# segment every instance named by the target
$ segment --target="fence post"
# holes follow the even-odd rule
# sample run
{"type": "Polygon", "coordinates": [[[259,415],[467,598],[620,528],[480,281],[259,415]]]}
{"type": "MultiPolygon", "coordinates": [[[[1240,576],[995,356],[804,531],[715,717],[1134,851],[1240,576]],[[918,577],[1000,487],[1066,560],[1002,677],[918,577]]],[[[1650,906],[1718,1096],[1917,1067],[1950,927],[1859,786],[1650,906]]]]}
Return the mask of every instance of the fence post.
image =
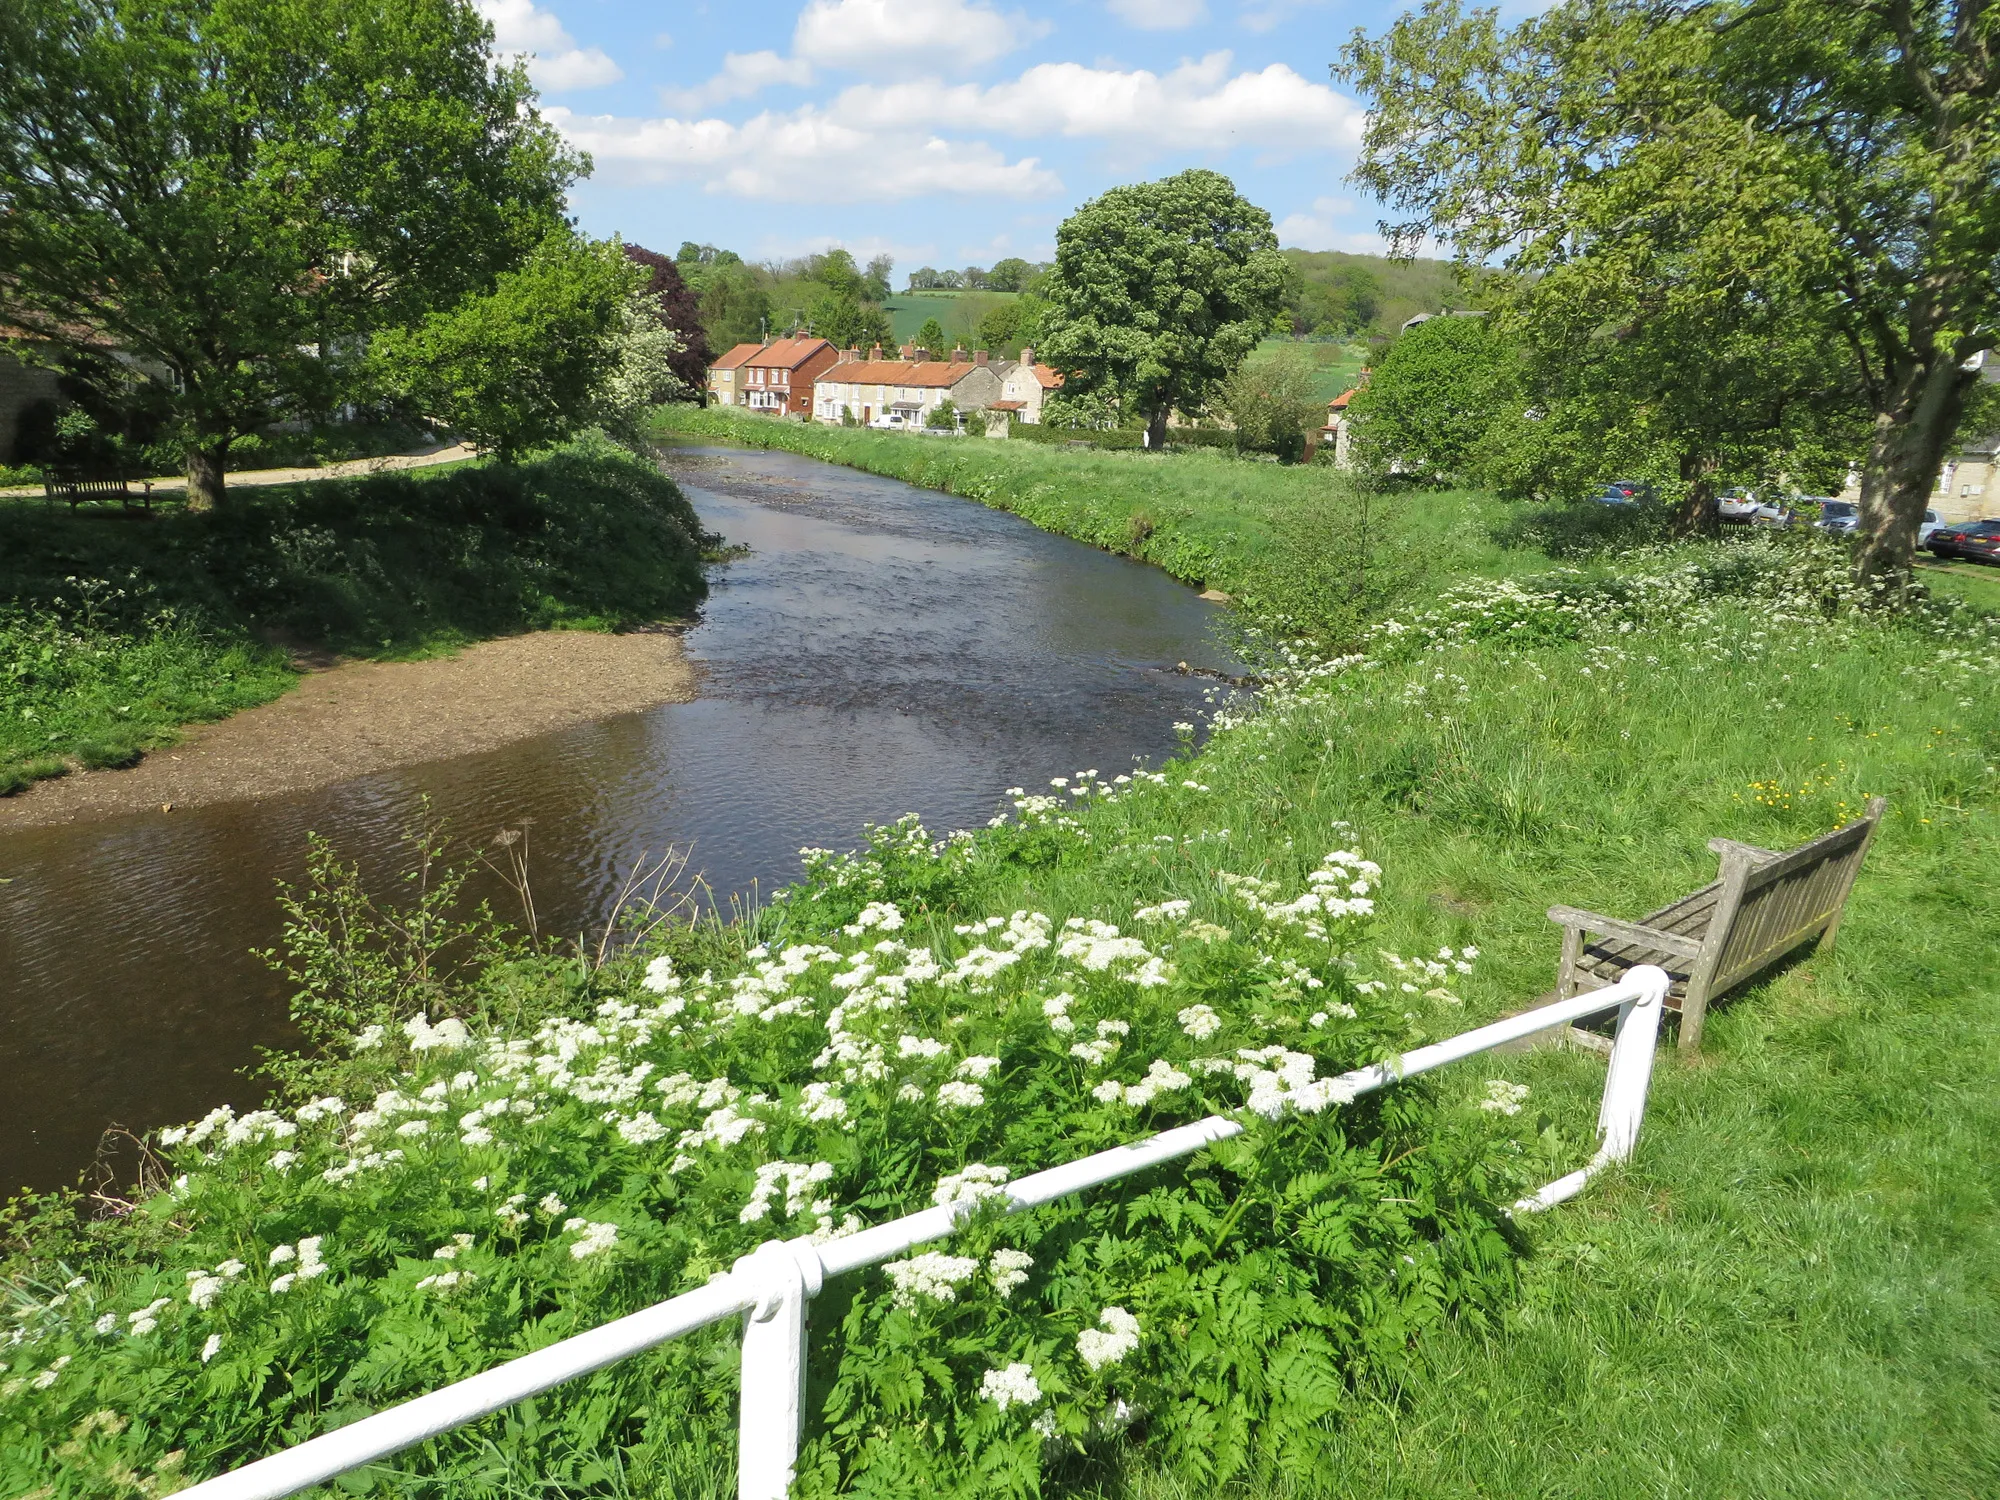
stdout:
{"type": "Polygon", "coordinates": [[[802,1428],[806,1367],[806,1304],[820,1291],[824,1273],[815,1247],[804,1238],[788,1242],[769,1241],[736,1263],[733,1274],[756,1281],[760,1301],[746,1312],[741,1350],[739,1434],[739,1500],[784,1500],[793,1480],[802,1428]]]}
{"type": "Polygon", "coordinates": [[[1646,1107],[1658,1035],[1670,979],[1664,970],[1648,965],[1634,966],[1626,978],[1641,987],[1641,993],[1621,1006],[1600,1110],[1599,1127],[1603,1156],[1610,1161],[1628,1160],[1637,1142],[1646,1107]]]}

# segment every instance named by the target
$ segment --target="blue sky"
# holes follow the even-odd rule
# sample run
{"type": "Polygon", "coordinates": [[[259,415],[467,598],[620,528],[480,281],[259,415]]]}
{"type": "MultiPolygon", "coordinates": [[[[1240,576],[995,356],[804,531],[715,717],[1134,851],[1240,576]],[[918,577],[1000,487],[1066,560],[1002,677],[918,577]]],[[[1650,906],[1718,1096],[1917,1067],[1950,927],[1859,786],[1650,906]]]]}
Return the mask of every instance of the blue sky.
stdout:
{"type": "Polygon", "coordinates": [[[718,244],[757,260],[841,245],[862,256],[888,251],[901,275],[918,266],[987,266],[1008,255],[1048,259],[1056,227],[1073,207],[1111,186],[1202,165],[1224,171],[1277,221],[1281,243],[1302,248],[1375,250],[1377,210],[1344,184],[1363,122],[1359,105],[1330,81],[1328,66],[1355,25],[1379,31],[1393,19],[1393,7],[1326,0],[850,0],[710,0],[665,4],[631,0],[477,0],[504,51],[527,55],[547,114],[597,165],[572,198],[584,229],[672,252],[684,238],[718,244]]]}

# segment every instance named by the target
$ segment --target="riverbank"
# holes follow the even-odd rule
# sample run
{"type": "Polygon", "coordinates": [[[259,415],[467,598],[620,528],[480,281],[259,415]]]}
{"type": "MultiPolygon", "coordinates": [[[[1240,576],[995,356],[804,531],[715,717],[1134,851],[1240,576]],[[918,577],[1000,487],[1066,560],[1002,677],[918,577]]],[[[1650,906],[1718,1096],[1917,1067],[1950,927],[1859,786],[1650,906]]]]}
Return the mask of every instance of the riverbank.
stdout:
{"type": "MultiPolygon", "coordinates": [[[[1974,619],[1890,620],[1853,609],[1831,550],[1762,537],[1527,583],[1465,581],[1371,638],[1367,664],[1275,664],[1263,704],[1150,781],[1022,800],[1019,821],[946,845],[891,831],[860,862],[815,859],[812,883],[734,927],[673,933],[669,968],[518,956],[451,984],[382,992],[387,1036],[302,1083],[351,1101],[337,1113],[293,1095],[279,1118],[165,1148],[193,1186],[116,1225],[46,1220],[13,1269],[83,1279],[14,1313],[25,1335],[0,1372],[0,1478],[17,1487],[176,1463],[202,1474],[700,1283],[756,1239],[807,1232],[807,1213],[889,1218],[974,1161],[1021,1171],[1215,1107],[1161,1086],[1142,1112],[1090,1089],[1136,1082],[1215,1018],[1253,1052],[1278,1039],[1338,1063],[1347,1041],[1306,1041],[1305,1014],[1332,994],[1376,1025],[1457,1031],[1546,991],[1560,940],[1543,913],[1555,901],[1634,916],[1713,877],[1712,836],[1786,848],[1839,823],[1873,793],[1891,804],[1834,951],[1803,954],[1713,1010],[1700,1055],[1662,1051],[1637,1160],[1559,1211],[1486,1235],[1493,1202],[1588,1155],[1603,1063],[1556,1050],[1453,1071],[1407,1092],[1401,1127],[1364,1113],[1273,1124],[1262,1153],[1222,1154],[1071,1215],[1022,1216],[1027,1279],[989,1291],[990,1238],[946,1248],[980,1258],[950,1304],[901,1299],[884,1276],[842,1278],[812,1330],[814,1485],[896,1458],[913,1494],[982,1457],[1050,1493],[1156,1497],[1707,1493],[1922,1500],[1991,1490],[2000,1379],[2000,989],[2000,704],[1984,687],[1996,638],[1974,619]],[[1359,970],[1449,947],[1447,999],[1389,991],[1392,1015],[1370,1009],[1326,944],[1314,956],[1258,905],[1293,896],[1336,848],[1381,862],[1359,970]],[[1106,1372],[1073,1352],[1106,1306],[1135,1319],[1135,1342],[1106,1372]],[[1018,1363],[1042,1373],[1034,1405],[1007,1409],[981,1397],[983,1375],[1018,1363]],[[1158,989],[1122,977],[1139,952],[1070,921],[1108,923],[1175,971],[1158,989]],[[833,998],[886,1074],[827,1053],[833,998]],[[990,999],[925,978],[916,948],[1003,987],[990,999]],[[521,1057],[544,1050],[532,1115],[484,1102],[530,1091],[521,1057]],[[1527,1092],[1516,1117],[1480,1108],[1494,1077],[1527,1092]],[[1046,1450],[1028,1423],[1046,1409],[1077,1445],[1046,1450]],[[273,1374],[306,1394],[281,1413],[260,1404],[273,1374]],[[1158,1417],[1119,1432],[1112,1394],[1158,1417]]],[[[727,1331],[611,1370],[398,1461],[456,1495],[504,1494],[529,1474],[561,1494],[595,1494],[610,1471],[633,1490],[720,1497],[732,1489],[727,1331]]]]}
{"type": "Polygon", "coordinates": [[[0,802],[0,832],[156,809],[164,814],[213,803],[281,795],[333,784],[380,771],[472,754],[576,724],[693,698],[697,679],[675,632],[656,629],[627,633],[549,631],[473,644],[453,655],[405,662],[347,662],[306,673],[284,697],[185,732],[175,743],[126,770],[80,772],[44,781],[0,802]]]}
{"type": "Polygon", "coordinates": [[[175,743],[183,726],[217,720],[281,696],[299,679],[298,663],[419,658],[453,651],[477,640],[551,628],[616,630],[684,615],[703,597],[702,556],[710,543],[680,491],[653,466],[607,444],[575,446],[522,466],[455,465],[248,490],[213,514],[64,513],[36,504],[0,504],[0,737],[0,795],[73,770],[120,770],[150,751],[175,743]]]}

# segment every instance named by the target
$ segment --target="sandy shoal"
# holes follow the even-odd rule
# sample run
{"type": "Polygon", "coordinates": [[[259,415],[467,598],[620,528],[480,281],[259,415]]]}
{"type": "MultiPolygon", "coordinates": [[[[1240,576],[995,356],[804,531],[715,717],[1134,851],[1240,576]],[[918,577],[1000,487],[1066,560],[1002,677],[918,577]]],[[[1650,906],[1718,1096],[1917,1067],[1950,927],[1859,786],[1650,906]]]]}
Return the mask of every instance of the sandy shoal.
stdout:
{"type": "Polygon", "coordinates": [[[271,796],[317,788],[370,773],[499,748],[506,743],[600,718],[693,698],[697,679],[675,632],[660,630],[611,635],[581,631],[544,632],[478,643],[451,657],[404,663],[346,663],[307,674],[287,696],[213,724],[189,728],[180,742],[125,770],[76,772],[0,800],[0,830],[271,796]]]}

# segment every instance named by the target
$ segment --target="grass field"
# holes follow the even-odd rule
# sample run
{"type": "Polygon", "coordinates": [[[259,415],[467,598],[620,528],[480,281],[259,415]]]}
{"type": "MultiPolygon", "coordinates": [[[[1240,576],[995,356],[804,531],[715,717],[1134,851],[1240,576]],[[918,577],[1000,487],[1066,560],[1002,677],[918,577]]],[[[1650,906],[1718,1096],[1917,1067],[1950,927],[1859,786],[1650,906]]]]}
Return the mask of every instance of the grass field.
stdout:
{"type": "Polygon", "coordinates": [[[652,469],[610,448],[579,448],[509,471],[490,466],[443,466],[398,474],[239,490],[219,512],[201,516],[169,503],[150,516],[58,510],[38,500],[0,500],[0,796],[69,767],[118,766],[172,739],[183,724],[212,720],[278,696],[295,680],[288,653],[297,650],[380,658],[435,654],[487,636],[555,626],[610,628],[687,609],[701,596],[698,525],[677,489],[652,469]]]}
{"type": "MultiPolygon", "coordinates": [[[[1560,935],[1542,911],[1558,901],[1633,918],[1713,877],[1712,836],[1783,847],[1834,826],[1875,792],[1891,802],[1836,952],[1803,955],[1715,1010],[1699,1057],[1664,1051],[1635,1167],[1532,1226],[1519,1303],[1501,1330],[1428,1337],[1394,1385],[1361,1387],[1329,1435],[1322,1483],[1260,1492],[1349,1497],[1599,1496],[1982,1497],[2000,1493],[2000,778],[2000,696],[1990,689],[1993,634],[1830,622],[1731,603],[1713,613],[1524,651],[1478,641],[1379,675],[1204,763],[1203,780],[1233,789],[1223,819],[1276,843],[1344,818],[1387,867],[1387,906],[1405,951],[1476,941],[1491,964],[1468,1021],[1527,1004],[1551,984],[1560,935]]],[[[1274,550],[1272,522],[1312,471],[1238,474],[1226,461],[968,447],[955,461],[888,449],[894,437],[843,450],[849,462],[967,493],[1095,542],[1142,507],[1187,531],[1183,541],[1146,537],[1165,559],[1196,550],[1219,559],[1205,570],[1250,586],[1274,550]]],[[[1486,539],[1495,511],[1473,496],[1411,497],[1411,532],[1436,537],[1460,575],[1529,574],[1548,561],[1486,539]]],[[[1519,1066],[1551,1120],[1585,1131],[1602,1084],[1602,1064],[1584,1055],[1545,1052],[1519,1066]]],[[[1154,1500],[1209,1494],[1201,1482],[1140,1466],[1102,1491],[1154,1500]]],[[[1736,539],[1685,556],[1730,558],[1736,539]]]]}
{"type": "MultiPolygon", "coordinates": [[[[1849,607],[1838,550],[1814,537],[1742,536],[1684,549],[1599,557],[1559,574],[1542,553],[1499,544],[1506,509],[1474,496],[1399,496],[1385,547],[1425,554],[1359,661],[1328,671],[1273,658],[1260,712],[1230,715],[1182,774],[1199,789],[1085,809],[1086,839],[1050,863],[992,862],[929,919],[1020,908],[1127,921],[1136,902],[1178,895],[1210,920],[1229,921],[1224,870],[1294,882],[1330,848],[1361,847],[1382,864],[1379,941],[1403,954],[1478,947],[1456,1026],[1531,1004],[1551,984],[1560,936],[1543,912],[1557,901],[1632,917],[1713,877],[1712,836],[1783,848],[1840,824],[1876,793],[1890,805],[1835,950],[1802,953],[1712,1010],[1701,1054],[1662,1050],[1637,1158],[1568,1206],[1520,1224],[1515,1292],[1497,1324],[1450,1318],[1346,1381],[1306,1477],[1216,1483],[1131,1441],[1053,1464],[1042,1493],[1164,1500],[1197,1497],[1781,1497],[1785,1500],[1984,1500],[2000,1491],[2000,695],[1990,690],[1995,628],[1970,614],[1879,618],[1849,607]]],[[[1104,454],[854,433],[674,412],[662,424],[681,437],[741,433],[978,498],[1047,526],[1258,594],[1289,586],[1316,534],[1296,528],[1331,476],[1211,457],[1104,454]]],[[[710,1402],[658,1437],[669,1391],[640,1383],[642,1410],[600,1381],[562,1392],[407,1461],[454,1495],[724,1496],[731,1490],[727,1401],[710,1402]]],[[[1592,1054],[1550,1050],[1471,1063],[1439,1077],[1442,1096],[1466,1103],[1494,1076],[1530,1087],[1524,1126],[1553,1170],[1587,1151],[1604,1068],[1592,1054]]],[[[56,1452],[74,1422],[93,1462],[152,1462],[146,1434],[91,1419],[90,1361],[31,1386],[44,1362],[33,1350],[11,1359],[18,1452],[56,1452]]],[[[228,1353],[205,1375],[195,1352],[208,1325],[189,1316],[162,1329],[145,1399],[172,1413],[240,1376],[228,1353]]],[[[329,1226],[332,1242],[419,1268],[448,1226],[423,1195],[408,1219],[329,1226]]],[[[461,1352],[407,1313],[372,1365],[407,1383],[463,1371],[461,1352]]],[[[113,1226],[74,1241],[95,1289],[156,1250],[113,1226]]],[[[601,1291],[547,1316],[550,1329],[628,1310],[601,1291]]],[[[498,1311],[479,1327],[499,1347],[542,1336],[498,1311]]],[[[91,1491],[82,1462],[36,1473],[64,1497],[91,1491]]],[[[754,933],[703,950],[725,975],[754,933]]],[[[725,1395],[730,1363],[718,1354],[705,1378],[725,1395]]]]}

